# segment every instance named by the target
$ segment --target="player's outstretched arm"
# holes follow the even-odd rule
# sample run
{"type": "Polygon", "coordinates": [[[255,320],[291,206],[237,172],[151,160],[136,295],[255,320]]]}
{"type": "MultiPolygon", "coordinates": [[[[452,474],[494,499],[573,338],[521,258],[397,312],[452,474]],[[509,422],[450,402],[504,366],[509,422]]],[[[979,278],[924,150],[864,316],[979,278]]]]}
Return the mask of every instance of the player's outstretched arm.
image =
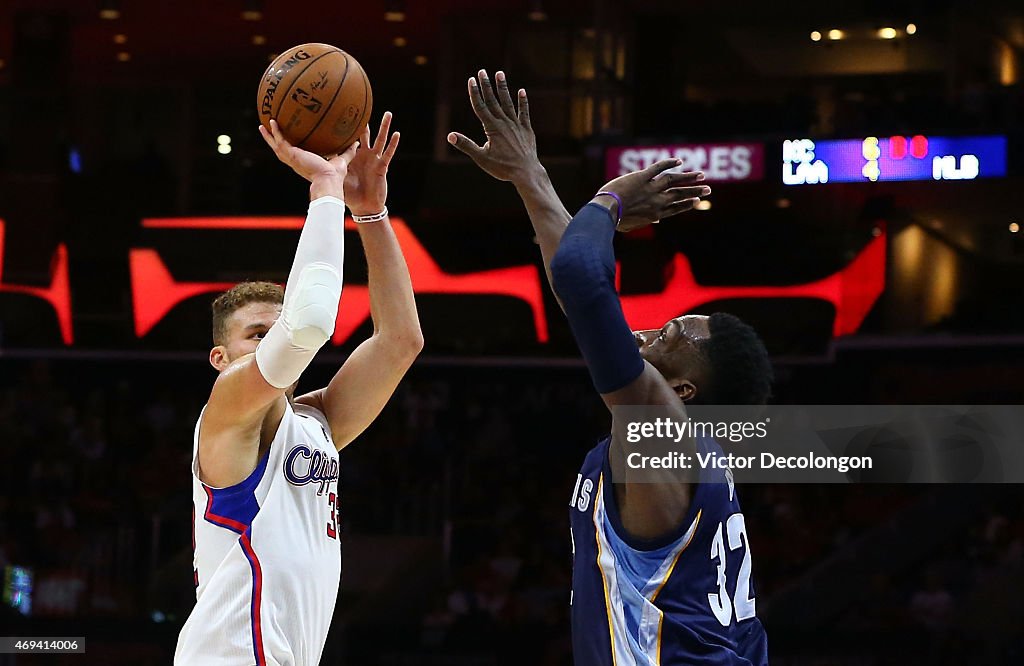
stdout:
{"type": "Polygon", "coordinates": [[[497,95],[485,70],[480,70],[475,78],[470,78],[468,82],[469,95],[472,107],[483,127],[487,139],[482,147],[461,133],[451,132],[448,136],[449,143],[468,156],[484,171],[499,180],[513,183],[526,208],[540,246],[546,273],[550,284],[551,277],[549,266],[571,217],[559,198],[546,171],[537,156],[536,137],[531,125],[529,103],[525,89],[518,90],[518,108],[514,105],[504,72],[496,72],[497,95]]]}
{"type": "MultiPolygon", "coordinates": [[[[710,187],[698,183],[704,178],[701,172],[672,173],[668,170],[679,166],[680,160],[668,159],[610,181],[572,219],[562,237],[550,267],[554,289],[560,298],[595,385],[609,407],[622,404],[661,404],[650,400],[661,393],[636,380],[646,375],[635,338],[624,317],[615,285],[616,266],[613,245],[615,230],[631,230],[690,209],[700,197],[710,193],[710,187]]],[[[670,394],[672,404],[680,402],[674,392],[670,394]]],[[[656,383],[667,385],[658,373],[656,383]]]]}
{"type": "MultiPolygon", "coordinates": [[[[595,386],[609,409],[621,405],[653,405],[662,407],[680,422],[686,418],[685,406],[675,391],[655,368],[641,358],[635,338],[624,317],[615,285],[616,266],[612,242],[617,226],[632,229],[691,208],[699,196],[709,193],[709,187],[694,184],[703,177],[697,173],[667,173],[668,169],[678,166],[678,160],[663,160],[644,170],[622,176],[606,184],[601,191],[615,194],[599,194],[573,217],[561,240],[551,266],[554,288],[560,299],[595,386]]],[[[688,509],[689,493],[678,482],[630,484],[628,479],[616,479],[627,484],[620,512],[625,527],[635,538],[656,538],[676,528],[688,509]]],[[[613,447],[622,445],[613,440],[613,447]]]]}
{"type": "Polygon", "coordinates": [[[199,466],[203,482],[218,487],[230,486],[245,479],[256,466],[261,435],[272,440],[283,414],[283,407],[270,424],[267,419],[273,405],[292,385],[333,332],[342,286],[344,215],[344,184],[349,162],[355,154],[357,145],[329,161],[288,144],[272,120],[270,133],[261,127],[260,132],[280,160],[311,182],[309,211],[301,233],[286,288],[281,314],[269,329],[255,352],[236,359],[220,372],[203,415],[199,439],[199,466]]]}
{"type": "MultiPolygon", "coordinates": [[[[372,336],[357,347],[325,388],[300,397],[296,401],[319,408],[327,416],[335,445],[340,450],[358,436],[379,414],[422,348],[423,342],[409,271],[386,214],[379,219],[357,224],[367,261],[370,304],[374,329],[372,336]]],[[[400,136],[398,132],[389,135],[392,115],[386,112],[375,140],[371,145],[368,126],[362,135],[362,145],[349,166],[345,187],[346,200],[357,222],[359,217],[375,218],[386,211],[388,167],[397,149],[400,136]]]]}

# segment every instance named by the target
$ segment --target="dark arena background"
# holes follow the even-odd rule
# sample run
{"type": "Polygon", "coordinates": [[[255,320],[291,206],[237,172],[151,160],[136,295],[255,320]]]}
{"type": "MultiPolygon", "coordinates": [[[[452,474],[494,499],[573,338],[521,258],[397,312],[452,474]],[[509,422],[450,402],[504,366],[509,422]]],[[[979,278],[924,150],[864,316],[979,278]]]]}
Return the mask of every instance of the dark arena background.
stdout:
{"type": "MultiPolygon", "coordinates": [[[[530,223],[512,185],[493,180],[445,142],[450,129],[484,140],[466,95],[466,79],[483,67],[528,90],[541,159],[571,213],[609,179],[669,156],[705,171],[714,191],[698,209],[617,240],[623,307],[631,326],[651,328],[680,313],[735,312],[759,330],[776,365],[775,404],[1014,405],[1024,400],[1024,6],[1017,1],[706,2],[648,0],[369,0],[365,2],[258,0],[3,0],[0,11],[0,636],[85,636],[85,655],[0,655],[0,664],[170,664],[179,630],[193,605],[190,464],[193,429],[216,375],[208,362],[212,296],[241,279],[285,280],[308,199],[307,185],[277,161],[258,134],[255,95],[260,75],[277,52],[304,41],[333,43],[358,57],[374,87],[373,129],[388,109],[403,140],[389,175],[389,207],[414,279],[426,348],[379,419],[339,457],[345,571],[322,664],[464,666],[571,664],[569,597],[571,574],[568,503],[580,462],[610,424],[547,282],[530,223]]],[[[1014,484],[742,485],[758,600],[773,663],[791,665],[1024,664],[1024,492],[1014,484]]],[[[343,295],[337,333],[303,377],[303,386],[322,386],[371,327],[367,312],[343,295]]],[[[366,268],[357,237],[349,233],[345,286],[365,285],[366,268]]]]}

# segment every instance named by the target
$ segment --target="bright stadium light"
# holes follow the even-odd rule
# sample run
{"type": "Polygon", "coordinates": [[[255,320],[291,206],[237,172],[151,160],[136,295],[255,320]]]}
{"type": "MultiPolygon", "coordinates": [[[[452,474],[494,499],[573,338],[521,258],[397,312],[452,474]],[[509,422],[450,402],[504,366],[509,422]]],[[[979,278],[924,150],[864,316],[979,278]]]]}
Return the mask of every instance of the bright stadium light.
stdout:
{"type": "Polygon", "coordinates": [[[99,16],[101,19],[108,20],[117,20],[122,16],[119,7],[119,3],[114,0],[103,0],[100,7],[99,16]]]}
{"type": "Polygon", "coordinates": [[[405,4],[404,0],[391,0],[386,3],[384,18],[386,22],[402,22],[406,20],[405,4]]]}
{"type": "Polygon", "coordinates": [[[241,14],[241,19],[248,21],[260,21],[263,17],[263,0],[245,0],[241,14]]]}

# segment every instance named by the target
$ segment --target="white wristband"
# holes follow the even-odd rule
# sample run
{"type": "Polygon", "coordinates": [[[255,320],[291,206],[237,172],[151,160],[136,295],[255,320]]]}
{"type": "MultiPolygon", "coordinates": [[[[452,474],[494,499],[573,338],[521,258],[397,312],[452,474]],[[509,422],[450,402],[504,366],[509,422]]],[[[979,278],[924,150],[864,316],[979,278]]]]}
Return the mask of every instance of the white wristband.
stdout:
{"type": "Polygon", "coordinates": [[[381,212],[375,214],[362,216],[352,215],[354,221],[359,224],[372,223],[382,220],[389,215],[386,205],[381,212]]]}

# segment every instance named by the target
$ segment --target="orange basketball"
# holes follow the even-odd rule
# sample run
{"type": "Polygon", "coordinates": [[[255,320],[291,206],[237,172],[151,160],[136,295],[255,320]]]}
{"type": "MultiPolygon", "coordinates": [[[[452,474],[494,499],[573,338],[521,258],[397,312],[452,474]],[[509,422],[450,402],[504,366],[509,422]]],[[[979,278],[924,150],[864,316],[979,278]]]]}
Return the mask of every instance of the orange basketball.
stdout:
{"type": "Polygon", "coordinates": [[[261,80],[258,91],[257,106],[260,121],[269,131],[271,119],[275,119],[285,138],[294,145],[321,155],[340,153],[354,142],[368,122],[372,106],[371,86],[362,67],[351,55],[333,46],[317,43],[309,43],[293,47],[280,54],[268,67],[261,80]]]}

